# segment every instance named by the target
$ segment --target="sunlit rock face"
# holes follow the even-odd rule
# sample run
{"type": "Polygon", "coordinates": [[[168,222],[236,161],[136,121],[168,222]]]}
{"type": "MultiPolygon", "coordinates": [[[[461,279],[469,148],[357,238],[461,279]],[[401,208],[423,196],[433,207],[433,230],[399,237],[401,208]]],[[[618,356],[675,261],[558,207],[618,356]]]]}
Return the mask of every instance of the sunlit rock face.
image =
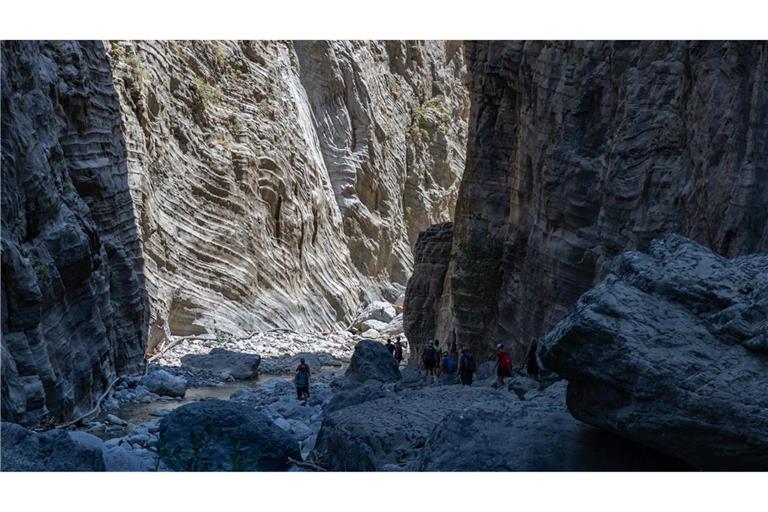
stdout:
{"type": "Polygon", "coordinates": [[[66,420],[90,409],[97,397],[120,375],[143,370],[148,321],[148,303],[143,284],[141,251],[129,194],[125,135],[121,128],[120,104],[112,82],[109,60],[101,42],[2,42],[2,357],[2,420],[32,424],[49,419],[66,420]]]}
{"type": "Polygon", "coordinates": [[[495,342],[505,343],[515,358],[521,358],[531,340],[547,332],[584,293],[605,275],[611,259],[626,249],[646,249],[651,240],[667,233],[680,233],[726,256],[768,251],[768,76],[768,48],[764,43],[680,42],[492,42],[471,42],[466,45],[472,105],[466,163],[455,214],[449,291],[452,315],[436,329],[455,333],[459,344],[467,344],[486,354],[495,342]]]}
{"type": "Polygon", "coordinates": [[[412,246],[421,230],[433,223],[448,220],[452,214],[463,168],[469,106],[463,45],[455,42],[110,42],[109,54],[119,96],[127,141],[130,184],[146,263],[145,272],[151,304],[150,347],[170,333],[180,335],[217,330],[234,333],[278,326],[309,330],[348,326],[362,302],[396,296],[403,290],[413,265],[412,246]]]}

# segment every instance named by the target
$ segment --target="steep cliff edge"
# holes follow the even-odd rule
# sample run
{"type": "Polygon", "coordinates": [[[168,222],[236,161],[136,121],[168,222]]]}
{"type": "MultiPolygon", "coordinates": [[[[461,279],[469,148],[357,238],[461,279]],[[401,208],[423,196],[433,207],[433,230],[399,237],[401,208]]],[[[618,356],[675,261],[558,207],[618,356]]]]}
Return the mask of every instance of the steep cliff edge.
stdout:
{"type": "Polygon", "coordinates": [[[138,372],[143,366],[147,331],[148,307],[142,274],[142,260],[127,179],[126,149],[117,94],[113,87],[109,62],[101,43],[74,43],[2,42],[2,420],[33,424],[47,417],[66,419],[91,408],[93,399],[120,374],[138,372]]]}
{"type": "Polygon", "coordinates": [[[182,42],[140,41],[110,43],[110,53],[128,141],[130,182],[146,263],[147,286],[152,306],[150,348],[170,333],[179,335],[218,330],[237,334],[272,327],[288,327],[305,330],[347,326],[363,302],[386,297],[393,301],[404,288],[413,264],[411,247],[421,229],[451,217],[463,166],[469,107],[463,46],[448,42],[182,42]]]}
{"type": "Polygon", "coordinates": [[[471,79],[470,93],[472,102],[466,165],[454,218],[453,261],[448,271],[453,317],[435,328],[455,332],[459,342],[487,354],[493,342],[504,342],[519,359],[532,339],[543,335],[581,295],[603,277],[612,258],[626,249],[646,249],[650,240],[667,233],[680,233],[726,256],[768,251],[768,48],[765,43],[676,42],[506,42],[470,42],[466,46],[471,79]]]}

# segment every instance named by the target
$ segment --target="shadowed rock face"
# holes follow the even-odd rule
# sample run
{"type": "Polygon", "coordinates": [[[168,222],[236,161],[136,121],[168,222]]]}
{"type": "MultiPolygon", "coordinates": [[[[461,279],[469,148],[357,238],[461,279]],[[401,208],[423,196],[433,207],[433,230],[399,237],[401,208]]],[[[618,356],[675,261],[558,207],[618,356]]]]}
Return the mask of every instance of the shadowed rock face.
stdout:
{"type": "Polygon", "coordinates": [[[299,446],[295,438],[277,426],[263,413],[253,408],[234,402],[218,400],[205,400],[180,407],[163,419],[160,425],[160,438],[158,450],[163,461],[171,468],[178,471],[280,471],[289,469],[289,458],[300,460],[299,446]]]}
{"type": "Polygon", "coordinates": [[[403,318],[404,332],[411,346],[412,361],[420,361],[421,349],[436,338],[440,317],[449,318],[449,306],[444,302],[449,296],[446,286],[446,276],[450,262],[453,227],[450,222],[431,226],[419,235],[414,251],[414,272],[406,287],[403,318]]]}
{"type": "Polygon", "coordinates": [[[141,253],[128,186],[126,147],[120,123],[120,109],[108,60],[101,43],[33,42],[2,42],[2,420],[33,424],[48,415],[64,420],[92,408],[94,398],[120,374],[141,371],[147,330],[147,301],[143,283],[141,253]]]}
{"type": "Polygon", "coordinates": [[[349,326],[362,301],[378,300],[393,288],[398,296],[412,271],[412,245],[421,229],[451,217],[463,166],[469,108],[463,46],[456,42],[303,41],[139,41],[113,43],[109,51],[129,146],[131,188],[146,261],[147,287],[151,302],[150,348],[168,334],[183,335],[218,330],[235,334],[274,327],[314,330],[349,326]]]}
{"type": "Polygon", "coordinates": [[[670,232],[683,234],[726,256],[768,251],[768,76],[768,45],[762,42],[492,42],[471,42],[466,45],[472,103],[466,164],[454,219],[453,250],[456,259],[449,270],[452,318],[437,329],[456,332],[458,343],[470,343],[482,354],[497,341],[506,343],[516,359],[522,357],[529,342],[551,328],[584,292],[605,276],[611,258],[628,249],[646,249],[651,240],[670,232]]]}
{"type": "Polygon", "coordinates": [[[768,332],[768,254],[726,259],[682,237],[671,235],[651,244],[649,255],[631,251],[617,258],[605,280],[580,298],[573,310],[543,339],[539,353],[544,365],[569,380],[567,404],[574,417],[677,457],[703,469],[718,470],[768,469],[768,355],[756,349],[753,341],[768,332]]]}

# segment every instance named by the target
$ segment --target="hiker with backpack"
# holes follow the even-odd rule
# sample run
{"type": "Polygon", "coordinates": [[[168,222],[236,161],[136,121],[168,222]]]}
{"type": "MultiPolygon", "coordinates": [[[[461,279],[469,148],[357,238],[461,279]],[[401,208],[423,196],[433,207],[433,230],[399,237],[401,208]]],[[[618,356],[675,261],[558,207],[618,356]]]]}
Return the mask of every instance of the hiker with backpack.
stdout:
{"type": "Polygon", "coordinates": [[[456,358],[450,353],[444,353],[442,362],[441,366],[443,373],[449,375],[455,375],[457,368],[456,358]]]}
{"type": "Polygon", "coordinates": [[[424,368],[426,376],[431,376],[435,375],[435,360],[436,354],[434,344],[428,343],[425,347],[422,353],[422,361],[424,368]]]}
{"type": "Polygon", "coordinates": [[[434,352],[435,376],[439,378],[442,374],[443,369],[442,368],[442,356],[443,352],[440,346],[439,340],[435,339],[434,342],[434,352]]]}
{"type": "Polygon", "coordinates": [[[474,357],[468,349],[466,348],[462,350],[462,354],[459,360],[459,364],[458,368],[460,381],[462,385],[472,385],[474,373],[476,369],[476,365],[474,357]]]}
{"type": "Polygon", "coordinates": [[[408,346],[405,342],[401,341],[400,336],[397,336],[396,340],[394,344],[394,357],[397,362],[399,368],[404,358],[403,349],[408,346]]]}
{"type": "Polygon", "coordinates": [[[497,344],[496,349],[496,371],[497,379],[496,383],[498,387],[504,386],[504,378],[512,376],[512,361],[510,356],[507,352],[503,350],[502,344],[497,344]]]}
{"type": "Polygon", "coordinates": [[[297,395],[297,399],[301,401],[305,401],[309,399],[310,393],[309,394],[310,376],[310,367],[305,363],[305,359],[301,357],[300,363],[296,369],[294,380],[296,387],[297,395]]]}
{"type": "Polygon", "coordinates": [[[388,338],[386,343],[386,347],[390,353],[394,358],[395,355],[395,346],[393,343],[391,338],[388,338]]]}

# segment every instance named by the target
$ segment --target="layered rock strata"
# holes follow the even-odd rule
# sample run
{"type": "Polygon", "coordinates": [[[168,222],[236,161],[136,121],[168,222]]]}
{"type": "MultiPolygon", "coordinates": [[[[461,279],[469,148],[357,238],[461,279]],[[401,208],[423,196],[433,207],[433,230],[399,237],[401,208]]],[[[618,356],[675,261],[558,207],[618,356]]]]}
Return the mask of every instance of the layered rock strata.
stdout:
{"type": "Polygon", "coordinates": [[[148,303],[143,283],[141,251],[129,192],[125,134],[121,127],[120,104],[112,80],[109,61],[101,42],[3,42],[2,55],[2,420],[34,424],[45,419],[67,419],[92,408],[94,399],[119,375],[141,371],[147,335],[148,303]]]}
{"type": "Polygon", "coordinates": [[[450,42],[265,42],[141,41],[111,43],[110,54],[128,141],[131,188],[146,261],[147,286],[152,304],[151,347],[169,336],[221,331],[238,335],[270,327],[315,330],[349,326],[361,303],[384,298],[395,300],[404,287],[412,269],[411,246],[420,231],[432,223],[447,220],[452,213],[463,168],[468,98],[464,84],[466,69],[462,44],[450,42]]]}
{"type": "Polygon", "coordinates": [[[585,291],[605,277],[612,258],[625,250],[646,249],[651,240],[668,233],[680,233],[726,256],[768,251],[768,68],[768,45],[763,42],[513,42],[494,41],[466,43],[472,105],[466,165],[455,213],[450,283],[451,318],[437,329],[456,332],[457,339],[486,355],[496,341],[505,343],[517,359],[523,356],[529,343],[553,326],[585,291]]]}

